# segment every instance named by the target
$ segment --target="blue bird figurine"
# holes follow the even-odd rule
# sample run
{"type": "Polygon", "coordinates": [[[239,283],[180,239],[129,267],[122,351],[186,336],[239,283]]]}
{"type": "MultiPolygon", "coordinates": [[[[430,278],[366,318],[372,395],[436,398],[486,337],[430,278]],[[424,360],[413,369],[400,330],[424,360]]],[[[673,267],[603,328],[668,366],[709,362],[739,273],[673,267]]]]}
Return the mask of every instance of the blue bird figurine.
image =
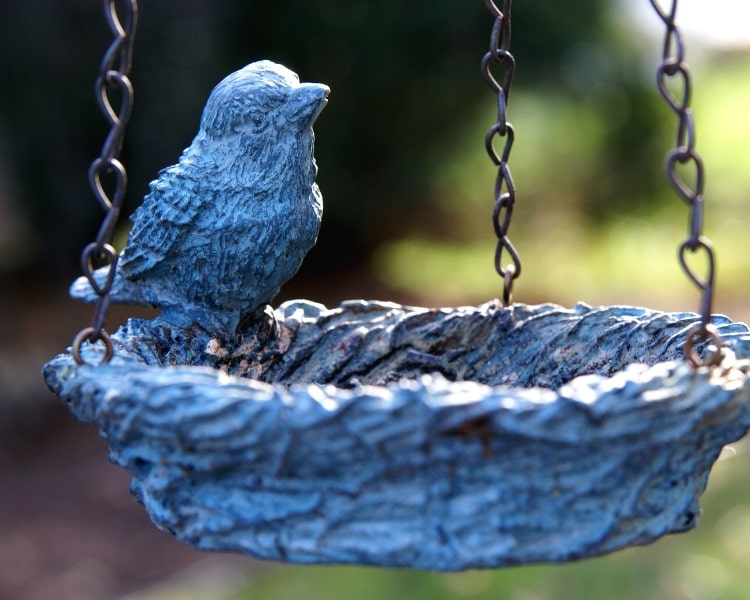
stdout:
{"type": "MultiPolygon", "coordinates": [[[[330,89],[323,84],[301,83],[293,71],[270,61],[257,61],[229,75],[214,88],[203,112],[198,133],[177,164],[162,170],[150,185],[150,191],[132,217],[132,229],[117,266],[111,294],[113,302],[160,307],[161,318],[181,327],[196,323],[210,331],[234,331],[243,319],[271,301],[282,285],[297,272],[305,255],[316,242],[322,215],[322,197],[315,180],[317,169],[313,154],[314,135],[311,127],[326,103],[330,89]]],[[[71,296],[90,301],[96,300],[96,294],[85,277],[81,277],[71,286],[71,296]]],[[[106,273],[101,269],[93,275],[103,282],[106,273]]]]}

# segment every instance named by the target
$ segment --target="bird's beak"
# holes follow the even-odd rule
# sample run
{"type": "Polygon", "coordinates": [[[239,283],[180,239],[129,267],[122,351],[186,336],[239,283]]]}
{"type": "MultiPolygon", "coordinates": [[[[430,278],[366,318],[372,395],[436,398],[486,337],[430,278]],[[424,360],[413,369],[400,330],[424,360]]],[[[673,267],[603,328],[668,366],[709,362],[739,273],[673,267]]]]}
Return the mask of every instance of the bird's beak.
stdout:
{"type": "Polygon", "coordinates": [[[314,83],[304,83],[293,89],[290,98],[290,111],[291,119],[298,122],[304,126],[311,126],[327,103],[327,97],[330,92],[330,88],[326,85],[314,83]]]}

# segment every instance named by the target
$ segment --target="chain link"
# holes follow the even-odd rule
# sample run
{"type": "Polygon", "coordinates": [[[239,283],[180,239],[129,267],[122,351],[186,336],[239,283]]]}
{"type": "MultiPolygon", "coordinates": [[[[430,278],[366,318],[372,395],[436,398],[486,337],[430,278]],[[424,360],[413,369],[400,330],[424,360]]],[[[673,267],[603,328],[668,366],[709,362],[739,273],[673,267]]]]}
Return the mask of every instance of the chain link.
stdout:
{"type": "MultiPolygon", "coordinates": [[[[113,354],[111,338],[104,329],[119,254],[110,243],[125,195],[127,176],[125,168],[119,159],[125,132],[132,108],[133,90],[129,75],[131,69],[133,40],[137,21],[137,0],[123,0],[125,18],[118,17],[117,0],[104,0],[104,12],[114,39],[104,55],[96,82],[96,96],[101,111],[112,126],[98,157],[89,168],[89,183],[96,198],[106,213],[95,240],[84,248],[81,259],[83,273],[99,297],[91,326],[80,331],[73,342],[73,354],[78,364],[84,364],[79,350],[84,341],[94,343],[101,340],[105,346],[104,362],[108,362],[113,354]],[[95,263],[107,269],[103,285],[94,279],[95,263]],[[103,178],[112,179],[114,190],[110,197],[105,189],[103,178]],[[120,95],[119,110],[115,110],[111,97],[115,91],[120,95]]],[[[661,63],[657,70],[657,86],[662,96],[678,118],[676,146],[667,156],[666,172],[674,190],[690,207],[689,236],[679,247],[679,261],[686,274],[701,291],[701,322],[688,336],[685,350],[688,360],[695,366],[716,363],[720,358],[718,350],[705,361],[695,354],[694,345],[697,340],[711,340],[718,347],[722,342],[710,323],[714,289],[715,259],[710,241],[703,236],[703,196],[705,179],[702,159],[695,149],[695,125],[690,103],[692,91],[690,72],[684,61],[684,43],[676,22],[677,0],[672,0],[669,11],[663,10],[657,0],[649,0],[666,28],[661,63]],[[687,262],[687,253],[704,253],[708,266],[707,277],[700,277],[687,262]],[[688,185],[678,171],[678,165],[689,165],[694,171],[694,182],[688,185]],[[668,85],[677,80],[682,93],[674,94],[668,85]]],[[[483,0],[494,18],[489,49],[481,61],[481,68],[486,81],[497,95],[497,120],[486,133],[485,144],[488,155],[498,169],[494,192],[493,226],[498,240],[495,255],[495,268],[503,280],[503,305],[512,304],[513,283],[521,275],[521,260],[508,235],[516,196],[516,191],[508,163],[515,136],[514,129],[507,119],[507,109],[516,61],[510,52],[512,0],[502,0],[502,11],[493,0],[483,0]],[[493,65],[502,68],[502,78],[496,78],[492,72],[493,65]],[[503,267],[502,258],[506,251],[512,262],[503,267]],[[500,153],[495,146],[496,137],[504,142],[500,153]]]]}
{"type": "Polygon", "coordinates": [[[670,10],[664,10],[658,0],[649,0],[666,28],[662,51],[661,63],[657,69],[656,76],[658,90],[677,117],[678,122],[675,148],[667,154],[666,173],[674,190],[690,209],[688,238],[680,245],[678,254],[680,264],[687,276],[701,292],[700,316],[702,321],[688,335],[685,347],[686,357],[694,367],[717,364],[721,358],[720,354],[721,340],[711,322],[715,275],[715,257],[711,243],[703,234],[703,222],[705,177],[703,161],[695,149],[696,136],[694,117],[690,104],[692,93],[692,83],[689,69],[685,61],[685,49],[682,36],[676,24],[677,0],[671,0],[670,10]],[[706,277],[701,277],[688,263],[688,254],[703,254],[707,265],[706,277]],[[713,341],[717,349],[711,356],[702,359],[694,350],[695,342],[702,341],[713,341]],[[692,183],[687,183],[678,170],[680,165],[684,171],[691,171],[693,175],[692,183]]]}
{"type": "Polygon", "coordinates": [[[119,159],[126,127],[130,117],[133,101],[133,89],[129,78],[132,62],[133,41],[137,22],[137,0],[121,0],[123,19],[118,13],[118,0],[104,0],[104,11],[107,22],[114,38],[104,55],[95,84],[96,98],[100,109],[111,127],[102,147],[99,157],[92,162],[88,174],[89,183],[95,197],[105,212],[104,218],[94,241],[85,247],[81,256],[81,266],[83,273],[99,297],[95,308],[91,326],[81,330],[74,340],[72,348],[73,356],[78,364],[86,363],[81,355],[81,345],[88,340],[91,344],[101,340],[106,348],[102,363],[109,362],[113,354],[112,340],[104,328],[110,302],[110,294],[116,272],[118,253],[111,244],[114,231],[124,199],[127,185],[126,169],[119,159]],[[94,278],[94,271],[98,268],[105,268],[107,273],[102,284],[94,278]],[[108,187],[112,188],[111,195],[107,191],[108,187]]]}
{"type": "Polygon", "coordinates": [[[514,128],[507,120],[507,109],[515,65],[515,59],[509,50],[511,37],[511,8],[512,0],[503,0],[501,11],[492,0],[485,0],[485,5],[495,20],[491,31],[489,51],[485,54],[481,62],[481,69],[485,79],[497,97],[497,119],[487,132],[485,139],[486,150],[493,163],[498,169],[494,192],[493,226],[498,240],[494,259],[496,272],[503,278],[503,303],[506,307],[512,303],[513,282],[521,275],[521,260],[508,235],[516,196],[516,191],[508,163],[515,136],[514,128]],[[503,267],[502,261],[504,252],[508,253],[512,262],[503,267]],[[493,66],[501,70],[502,77],[496,78],[491,71],[493,66]],[[495,139],[502,141],[503,149],[499,153],[495,146],[495,139]]]}

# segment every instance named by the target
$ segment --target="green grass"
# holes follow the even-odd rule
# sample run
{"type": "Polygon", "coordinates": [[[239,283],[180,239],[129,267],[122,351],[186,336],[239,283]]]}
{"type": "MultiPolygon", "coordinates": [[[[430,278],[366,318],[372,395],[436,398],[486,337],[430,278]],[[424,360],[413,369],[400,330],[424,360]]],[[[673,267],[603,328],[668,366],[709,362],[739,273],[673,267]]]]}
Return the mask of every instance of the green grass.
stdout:
{"type": "MultiPolygon", "coordinates": [[[[665,310],[697,310],[699,294],[682,271],[677,260],[677,249],[684,237],[684,223],[662,217],[648,222],[630,218],[611,223],[604,229],[589,231],[572,224],[557,230],[550,227],[541,235],[521,235],[513,238],[522,256],[524,272],[516,285],[516,300],[530,303],[548,301],[571,305],[580,300],[592,304],[644,304],[665,310]]],[[[442,241],[425,238],[395,240],[382,246],[374,256],[376,273],[393,288],[438,304],[474,304],[500,295],[502,284],[493,267],[494,242],[489,231],[486,239],[471,241],[442,241]]],[[[750,239],[746,218],[738,217],[713,228],[716,233],[717,276],[721,300],[728,304],[742,298],[747,292],[747,279],[750,272],[750,239]]],[[[697,255],[693,267],[699,275],[707,272],[702,255],[697,255]]]]}

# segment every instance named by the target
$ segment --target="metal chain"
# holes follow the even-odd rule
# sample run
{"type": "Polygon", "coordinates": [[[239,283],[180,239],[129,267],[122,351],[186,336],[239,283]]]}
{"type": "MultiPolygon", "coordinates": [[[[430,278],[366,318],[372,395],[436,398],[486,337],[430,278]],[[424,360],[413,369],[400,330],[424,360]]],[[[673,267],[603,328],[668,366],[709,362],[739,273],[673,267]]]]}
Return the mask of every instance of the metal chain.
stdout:
{"type": "Polygon", "coordinates": [[[512,126],[507,120],[507,110],[512,80],[515,68],[515,59],[509,50],[511,37],[511,8],[512,0],[503,0],[502,12],[492,0],[485,0],[485,5],[495,19],[491,33],[489,50],[484,56],[481,62],[481,68],[485,79],[497,96],[498,113],[496,122],[488,131],[485,138],[485,144],[488,155],[498,169],[494,192],[495,202],[493,213],[493,224],[498,241],[495,253],[495,269],[503,279],[503,303],[505,307],[512,303],[513,282],[521,275],[521,260],[508,235],[516,195],[516,191],[508,164],[515,134],[512,126]],[[494,64],[502,68],[502,77],[498,79],[493,76],[491,69],[494,64]],[[498,152],[494,145],[495,138],[504,139],[503,152],[498,152]],[[502,258],[504,250],[508,253],[512,262],[503,267],[502,258]]]}
{"type": "Polygon", "coordinates": [[[675,24],[678,0],[671,0],[671,8],[667,11],[662,9],[658,0],[650,0],[651,4],[666,27],[661,63],[655,73],[659,92],[678,118],[678,123],[675,148],[668,153],[666,161],[666,173],[675,192],[690,207],[689,236],[679,247],[679,261],[685,273],[701,292],[700,316],[702,322],[689,332],[685,347],[686,358],[695,367],[717,364],[721,359],[719,350],[722,344],[721,339],[711,322],[715,275],[715,256],[711,243],[703,234],[704,206],[704,187],[705,181],[703,161],[695,149],[696,133],[693,113],[690,107],[692,84],[689,69],[684,61],[685,49],[682,35],[675,24]],[[687,262],[687,253],[703,253],[707,264],[707,274],[702,278],[687,262]],[[710,356],[703,359],[694,350],[696,342],[711,340],[718,349],[710,356]],[[678,164],[694,172],[692,184],[686,182],[678,171],[678,164]],[[680,91],[676,93],[669,88],[670,82],[680,91]]]}
{"type": "Polygon", "coordinates": [[[110,337],[104,328],[110,302],[110,294],[115,275],[118,258],[118,253],[111,244],[113,234],[125,196],[127,177],[125,168],[118,158],[121,152],[126,126],[130,117],[133,101],[133,88],[129,78],[131,68],[133,42],[137,21],[137,0],[122,0],[124,19],[118,15],[117,0],[104,0],[104,13],[114,39],[103,56],[95,86],[96,98],[101,111],[111,126],[98,158],[94,160],[89,169],[88,177],[91,188],[105,215],[95,240],[84,248],[81,257],[81,267],[85,276],[98,296],[91,325],[78,333],[71,348],[77,364],[85,364],[80,352],[83,341],[93,343],[101,340],[106,348],[102,363],[109,362],[113,354],[113,345],[110,337]],[[97,266],[107,269],[103,283],[99,283],[93,276],[97,266]],[[119,111],[113,108],[112,95],[119,95],[119,111]],[[111,196],[105,189],[104,180],[109,180],[113,190],[111,196]]]}

